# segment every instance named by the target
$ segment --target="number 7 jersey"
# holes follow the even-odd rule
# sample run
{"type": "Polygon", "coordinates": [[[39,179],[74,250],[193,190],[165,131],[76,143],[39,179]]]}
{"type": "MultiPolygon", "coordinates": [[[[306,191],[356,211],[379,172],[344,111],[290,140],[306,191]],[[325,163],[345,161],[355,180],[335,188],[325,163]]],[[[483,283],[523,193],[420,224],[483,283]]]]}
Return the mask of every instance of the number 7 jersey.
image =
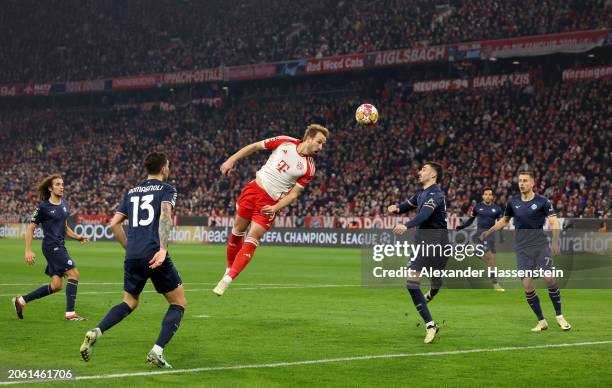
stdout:
{"type": "Polygon", "coordinates": [[[169,202],[174,209],[177,195],[176,189],[172,186],[156,179],[149,179],[128,191],[116,211],[117,212],[126,216],[129,224],[127,235],[128,241],[126,251],[126,260],[151,259],[158,250],[160,246],[158,228],[162,202],[169,202]]]}
{"type": "Polygon", "coordinates": [[[315,165],[313,157],[302,155],[297,151],[297,147],[303,141],[287,136],[277,136],[262,141],[263,148],[273,150],[264,166],[257,172],[257,176],[260,177],[264,190],[276,201],[293,189],[294,185],[298,185],[303,188],[307,187],[314,176],[315,170],[315,165]]]}

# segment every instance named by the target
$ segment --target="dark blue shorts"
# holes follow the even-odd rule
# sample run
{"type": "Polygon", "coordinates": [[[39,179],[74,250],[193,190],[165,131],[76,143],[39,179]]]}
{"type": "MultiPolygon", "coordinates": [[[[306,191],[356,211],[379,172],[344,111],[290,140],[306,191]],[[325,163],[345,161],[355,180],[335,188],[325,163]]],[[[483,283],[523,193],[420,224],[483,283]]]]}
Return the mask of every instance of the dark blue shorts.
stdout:
{"type": "Polygon", "coordinates": [[[408,264],[408,268],[413,270],[419,272],[424,268],[428,268],[428,270],[440,270],[445,269],[448,261],[448,257],[443,256],[437,257],[430,257],[418,256],[408,264]]]}
{"type": "Polygon", "coordinates": [[[124,261],[124,290],[132,295],[137,296],[141,293],[148,279],[150,278],[157,292],[161,294],[164,294],[174,290],[182,283],[182,281],[169,255],[160,267],[153,269],[149,269],[149,262],[150,258],[146,259],[132,259],[124,261]]]}
{"type": "Polygon", "coordinates": [[[485,240],[480,242],[480,243],[484,245],[485,249],[484,247],[485,254],[487,252],[496,253],[496,249],[495,240],[494,236],[488,236],[485,240]]]}
{"type": "Polygon", "coordinates": [[[551,270],[554,264],[550,248],[547,244],[542,246],[519,248],[517,250],[517,270],[537,270],[541,269],[546,270],[551,270]]]}
{"type": "Polygon", "coordinates": [[[67,271],[71,269],[76,268],[76,265],[72,259],[69,255],[65,247],[54,247],[52,248],[43,248],[43,254],[47,262],[47,266],[44,272],[49,276],[63,276],[67,271]]]}

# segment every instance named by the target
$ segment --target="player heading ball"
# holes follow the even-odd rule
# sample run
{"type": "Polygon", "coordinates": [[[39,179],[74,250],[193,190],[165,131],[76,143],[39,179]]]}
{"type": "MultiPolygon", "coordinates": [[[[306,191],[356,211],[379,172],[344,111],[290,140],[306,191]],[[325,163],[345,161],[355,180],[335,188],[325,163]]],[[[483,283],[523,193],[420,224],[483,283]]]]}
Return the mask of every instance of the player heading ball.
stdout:
{"type": "Polygon", "coordinates": [[[297,200],[314,177],[315,171],[314,157],[321,151],[329,136],[329,129],[317,124],[312,124],[307,127],[302,141],[288,136],[278,136],[253,143],[242,148],[226,160],[220,167],[222,175],[230,175],[237,162],[257,151],[266,150],[272,151],[266,163],[256,172],[256,178],[248,183],[243,189],[236,203],[236,217],[228,243],[226,255],[227,268],[224,275],[213,290],[216,295],[221,296],[235,277],[237,277],[252,259],[262,237],[272,227],[277,213],[297,200]],[[244,238],[250,224],[248,236],[244,238]]]}

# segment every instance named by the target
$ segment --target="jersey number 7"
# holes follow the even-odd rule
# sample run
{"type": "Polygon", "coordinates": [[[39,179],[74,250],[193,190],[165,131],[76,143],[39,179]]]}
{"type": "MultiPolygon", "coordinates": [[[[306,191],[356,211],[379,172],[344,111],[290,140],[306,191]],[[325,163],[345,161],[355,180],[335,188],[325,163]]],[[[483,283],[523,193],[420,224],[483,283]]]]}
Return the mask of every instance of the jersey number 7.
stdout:
{"type": "Polygon", "coordinates": [[[129,198],[133,205],[132,218],[132,227],[143,226],[148,226],[153,222],[154,218],[154,209],[151,204],[155,195],[151,194],[140,197],[136,196],[129,198]],[[139,208],[147,212],[147,215],[146,219],[139,219],[139,208]]]}

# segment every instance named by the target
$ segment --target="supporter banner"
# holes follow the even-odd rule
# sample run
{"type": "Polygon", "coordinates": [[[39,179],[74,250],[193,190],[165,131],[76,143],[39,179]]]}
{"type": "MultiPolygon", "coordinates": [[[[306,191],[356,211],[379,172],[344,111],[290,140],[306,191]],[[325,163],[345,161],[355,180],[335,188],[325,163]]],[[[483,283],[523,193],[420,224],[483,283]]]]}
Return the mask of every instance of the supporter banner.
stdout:
{"type": "Polygon", "coordinates": [[[612,66],[600,66],[598,67],[572,68],[564,70],[562,74],[562,78],[563,82],[575,82],[597,80],[595,79],[612,80],[612,66]]]}
{"type": "Polygon", "coordinates": [[[75,221],[73,221],[77,224],[100,224],[104,225],[108,223],[112,217],[111,216],[103,215],[89,215],[83,214],[85,215],[76,215],[75,217],[75,221]]]}
{"type": "Polygon", "coordinates": [[[199,70],[183,71],[166,74],[161,74],[160,77],[161,82],[166,85],[191,84],[203,83],[217,81],[222,81],[224,78],[224,74],[223,70],[220,66],[219,68],[203,69],[199,70]]]}
{"type": "Polygon", "coordinates": [[[140,89],[143,89],[155,87],[159,83],[159,79],[158,75],[143,75],[139,76],[133,76],[114,78],[112,80],[112,88],[115,90],[140,89]]]}
{"type": "MultiPolygon", "coordinates": [[[[605,29],[507,39],[460,43],[446,45],[417,47],[395,50],[319,58],[302,59],[272,63],[255,64],[184,71],[165,74],[158,74],[118,77],[108,80],[91,80],[52,84],[35,84],[31,85],[17,84],[0,85],[0,96],[15,96],[31,94],[75,93],[112,90],[143,89],[166,85],[191,84],[221,81],[236,81],[299,75],[304,74],[318,74],[342,72],[389,66],[444,61],[453,61],[468,58],[517,57],[543,55],[555,53],[579,53],[603,45],[612,30],[605,29]]],[[[437,84],[424,84],[419,87],[435,90],[447,90],[460,89],[464,86],[456,80],[444,80],[437,84]]]]}
{"type": "Polygon", "coordinates": [[[6,84],[4,85],[0,85],[0,97],[14,96],[21,95],[22,90],[24,85],[20,84],[6,84]]]}
{"type": "Polygon", "coordinates": [[[452,80],[436,80],[417,82],[413,83],[413,92],[425,92],[446,91],[455,90],[466,89],[470,87],[470,81],[461,79],[456,79],[452,80]]]}
{"type": "Polygon", "coordinates": [[[340,56],[334,57],[316,58],[308,59],[306,63],[305,74],[317,74],[326,73],[343,72],[364,69],[366,66],[366,62],[367,54],[357,54],[355,55],[340,56]]]}
{"type": "Polygon", "coordinates": [[[530,75],[527,73],[523,73],[521,74],[495,75],[476,77],[471,80],[471,88],[498,88],[503,86],[508,83],[510,83],[514,86],[528,86],[531,82],[530,75]]]}
{"type": "Polygon", "coordinates": [[[211,97],[207,98],[193,99],[192,102],[195,105],[207,105],[213,107],[222,107],[223,105],[223,99],[220,97],[214,97],[210,98],[211,97]]]}
{"type": "Polygon", "coordinates": [[[448,55],[447,46],[433,46],[429,47],[422,47],[387,51],[375,52],[368,55],[372,57],[372,62],[370,67],[378,67],[398,65],[420,63],[440,61],[447,59],[448,55]]]}
{"type": "MultiPolygon", "coordinates": [[[[293,216],[279,216],[275,218],[274,228],[293,228],[297,227],[312,228],[330,228],[379,229],[383,229],[392,228],[399,223],[404,223],[409,221],[410,217],[400,216],[308,216],[300,218],[293,216]]],[[[234,223],[234,216],[216,216],[214,217],[208,217],[206,225],[210,227],[232,227],[234,223]]],[[[449,227],[453,227],[460,223],[460,219],[453,215],[448,218],[449,227]]]]}
{"type": "Polygon", "coordinates": [[[371,216],[367,217],[351,216],[347,217],[339,216],[310,216],[304,218],[304,228],[341,228],[364,229],[391,229],[400,223],[407,223],[411,218],[403,216],[371,216]]]}
{"type": "Polygon", "coordinates": [[[41,95],[48,96],[52,85],[50,84],[44,83],[46,84],[31,84],[25,85],[25,86],[21,92],[25,95],[41,95]]]}
{"type": "Polygon", "coordinates": [[[88,80],[84,81],[66,82],[65,87],[65,93],[80,93],[85,92],[104,91],[106,88],[106,80],[88,80]]]}
{"type": "MultiPolygon", "coordinates": [[[[211,216],[206,219],[202,218],[200,224],[205,225],[211,227],[232,227],[234,223],[234,216],[211,216]]],[[[297,217],[289,216],[277,216],[275,220],[274,227],[294,227],[298,226],[297,217]]],[[[190,224],[194,224],[193,220],[190,224]]]]}
{"type": "Polygon", "coordinates": [[[603,45],[610,31],[607,29],[601,30],[583,31],[555,34],[508,39],[485,41],[480,43],[482,56],[485,58],[500,58],[513,57],[536,56],[557,53],[579,53],[587,51],[595,47],[603,45]]]}
{"type": "Polygon", "coordinates": [[[258,64],[237,66],[233,66],[226,68],[226,80],[230,81],[247,80],[257,79],[264,78],[269,78],[277,76],[277,65],[282,65],[282,63],[266,63],[264,64],[258,64]]]}
{"type": "Polygon", "coordinates": [[[459,79],[451,80],[438,80],[415,82],[412,89],[416,92],[425,92],[448,91],[472,88],[497,88],[502,87],[508,83],[512,84],[514,86],[526,86],[531,84],[530,74],[526,73],[521,74],[495,75],[476,77],[470,80],[459,79]]]}

